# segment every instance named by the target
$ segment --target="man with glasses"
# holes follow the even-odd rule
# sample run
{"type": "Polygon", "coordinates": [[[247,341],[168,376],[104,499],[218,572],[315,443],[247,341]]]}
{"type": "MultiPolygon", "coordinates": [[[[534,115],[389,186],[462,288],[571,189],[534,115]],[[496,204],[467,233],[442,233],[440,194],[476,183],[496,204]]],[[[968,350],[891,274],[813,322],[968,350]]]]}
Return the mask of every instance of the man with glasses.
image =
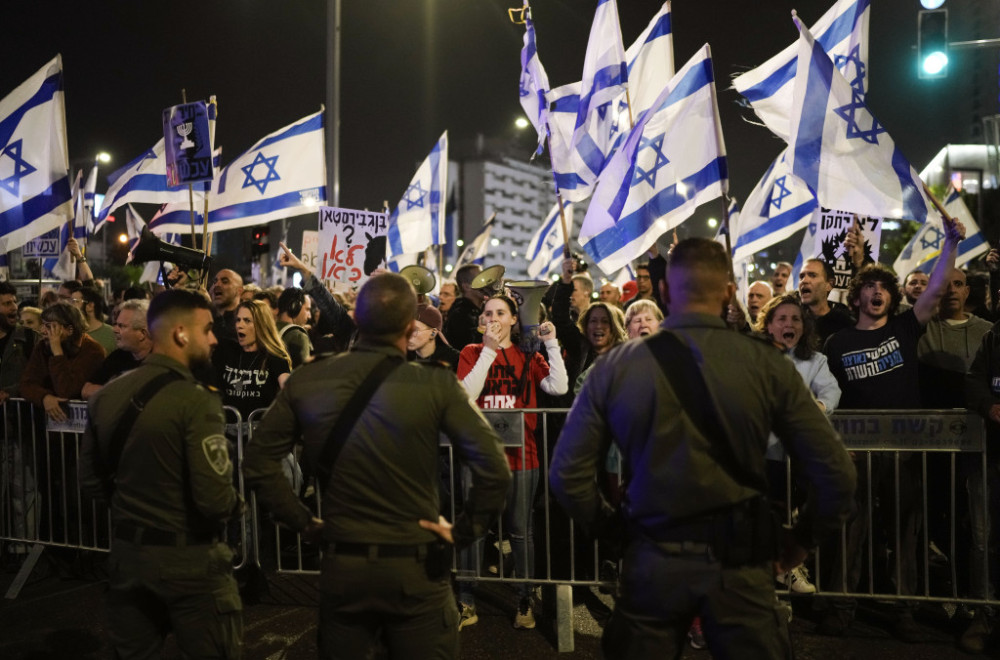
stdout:
{"type": "Polygon", "coordinates": [[[650,300],[656,302],[656,299],[653,293],[653,288],[648,263],[643,263],[636,266],[635,273],[635,279],[638,291],[637,295],[628,302],[625,307],[626,311],[636,300],[650,300]]]}
{"type": "Polygon", "coordinates": [[[149,301],[132,299],[120,303],[113,328],[117,348],[109,354],[96,374],[82,388],[82,398],[88,399],[95,394],[108,382],[115,377],[139,366],[152,349],[152,339],[147,326],[147,314],[149,301]]]}

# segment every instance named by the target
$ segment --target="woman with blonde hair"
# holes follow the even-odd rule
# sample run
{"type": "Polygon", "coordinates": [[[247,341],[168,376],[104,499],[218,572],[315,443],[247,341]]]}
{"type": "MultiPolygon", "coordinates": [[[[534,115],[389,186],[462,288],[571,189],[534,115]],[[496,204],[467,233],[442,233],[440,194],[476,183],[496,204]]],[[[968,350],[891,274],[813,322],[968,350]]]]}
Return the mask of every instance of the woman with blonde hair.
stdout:
{"type": "Polygon", "coordinates": [[[288,377],[291,369],[291,360],[278,334],[273,316],[268,305],[262,300],[243,301],[238,305],[235,318],[236,342],[223,341],[215,349],[212,357],[222,392],[223,404],[237,409],[245,421],[252,411],[269,406],[288,377]]]}

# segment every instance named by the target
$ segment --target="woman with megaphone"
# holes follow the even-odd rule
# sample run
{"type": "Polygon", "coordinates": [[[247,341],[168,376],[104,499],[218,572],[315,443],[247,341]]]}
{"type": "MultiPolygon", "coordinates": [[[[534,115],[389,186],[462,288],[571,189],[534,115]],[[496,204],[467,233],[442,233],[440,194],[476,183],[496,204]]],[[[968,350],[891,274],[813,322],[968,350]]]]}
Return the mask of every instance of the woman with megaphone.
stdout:
{"type": "MultiPolygon", "coordinates": [[[[568,379],[553,324],[546,322],[538,326],[538,335],[548,354],[548,361],[539,353],[526,354],[518,345],[518,306],[510,297],[500,295],[489,298],[482,313],[485,327],[483,343],[467,345],[460,353],[458,375],[469,394],[484,409],[537,408],[536,387],[552,395],[562,395],[568,390],[568,379]]],[[[511,538],[516,576],[530,579],[534,575],[533,504],[540,476],[540,471],[535,434],[537,414],[527,412],[524,416],[524,448],[507,448],[506,453],[513,476],[503,520],[503,529],[511,538]]],[[[535,628],[529,584],[522,582],[519,586],[520,602],[514,620],[514,628],[535,628]]],[[[471,583],[462,581],[460,589],[461,627],[477,622],[471,583]]],[[[481,542],[461,554],[459,568],[473,568],[478,565],[481,542]]]]}

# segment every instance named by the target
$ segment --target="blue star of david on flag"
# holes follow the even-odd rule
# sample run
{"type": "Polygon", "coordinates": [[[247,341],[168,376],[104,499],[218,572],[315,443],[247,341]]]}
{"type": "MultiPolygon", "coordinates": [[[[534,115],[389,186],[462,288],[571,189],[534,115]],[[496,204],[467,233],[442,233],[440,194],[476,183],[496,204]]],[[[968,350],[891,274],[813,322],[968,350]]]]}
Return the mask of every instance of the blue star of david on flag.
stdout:
{"type": "Polygon", "coordinates": [[[930,249],[939,250],[941,249],[941,242],[944,237],[944,233],[935,226],[928,225],[924,234],[921,238],[921,245],[924,250],[930,249]]]}
{"type": "Polygon", "coordinates": [[[834,60],[835,65],[843,74],[845,78],[849,80],[851,87],[862,93],[864,92],[864,82],[866,74],[866,67],[860,56],[860,46],[855,46],[848,55],[835,55],[834,60]],[[854,77],[850,76],[849,67],[853,64],[854,70],[854,77]]]}
{"type": "Polygon", "coordinates": [[[781,176],[774,181],[774,184],[769,202],[775,209],[780,210],[784,199],[792,194],[786,185],[786,176],[781,176]]]}
{"type": "Polygon", "coordinates": [[[0,153],[0,157],[7,156],[13,163],[13,173],[8,177],[0,179],[0,186],[15,196],[19,196],[20,184],[21,179],[36,171],[36,168],[24,160],[21,155],[23,140],[19,139],[6,146],[0,153]]]}
{"type": "Polygon", "coordinates": [[[852,99],[851,103],[836,108],[832,110],[847,123],[847,138],[852,139],[859,138],[870,144],[878,145],[877,136],[886,131],[875,117],[868,112],[862,94],[856,89],[852,89],[852,99]],[[862,129],[859,123],[857,115],[859,110],[865,111],[871,119],[871,127],[867,130],[862,129]]]}
{"type": "Polygon", "coordinates": [[[424,208],[424,201],[426,197],[427,191],[423,190],[418,180],[416,183],[410,185],[407,189],[404,195],[404,199],[407,204],[407,210],[415,208],[424,208]],[[415,193],[416,198],[412,198],[415,193]]]}
{"type": "Polygon", "coordinates": [[[261,194],[265,194],[267,185],[271,182],[280,180],[280,177],[275,170],[275,166],[279,156],[274,156],[269,158],[265,157],[262,152],[258,152],[253,161],[248,165],[241,168],[246,178],[241,188],[246,188],[252,185],[257,188],[261,194]],[[267,170],[266,175],[263,179],[256,178],[254,174],[256,168],[261,165],[265,166],[267,170]]]}
{"type": "Polygon", "coordinates": [[[644,181],[648,183],[651,187],[656,187],[655,179],[658,171],[670,162],[662,152],[663,145],[665,134],[662,134],[654,139],[646,138],[645,136],[641,137],[638,152],[639,155],[643,154],[647,148],[652,149],[655,155],[655,159],[653,165],[647,170],[638,165],[638,156],[635,168],[635,173],[632,185],[634,187],[644,181]]]}

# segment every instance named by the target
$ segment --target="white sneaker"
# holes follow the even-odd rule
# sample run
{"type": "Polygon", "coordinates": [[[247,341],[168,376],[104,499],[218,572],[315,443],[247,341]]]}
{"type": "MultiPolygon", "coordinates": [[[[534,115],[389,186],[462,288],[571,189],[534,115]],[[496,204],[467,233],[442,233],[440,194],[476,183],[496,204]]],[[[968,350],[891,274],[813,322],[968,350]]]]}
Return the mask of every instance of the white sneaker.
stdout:
{"type": "Polygon", "coordinates": [[[478,617],[476,611],[475,605],[471,605],[460,603],[460,616],[458,628],[460,631],[465,627],[473,625],[478,622],[478,617]]]}
{"type": "Polygon", "coordinates": [[[811,594],[816,593],[816,587],[810,582],[807,569],[803,566],[798,566],[790,571],[776,576],[776,581],[786,586],[792,593],[801,594],[811,594]]]}
{"type": "Polygon", "coordinates": [[[532,611],[530,598],[522,597],[520,601],[517,611],[514,618],[513,625],[514,629],[534,629],[537,625],[532,611]]]}

